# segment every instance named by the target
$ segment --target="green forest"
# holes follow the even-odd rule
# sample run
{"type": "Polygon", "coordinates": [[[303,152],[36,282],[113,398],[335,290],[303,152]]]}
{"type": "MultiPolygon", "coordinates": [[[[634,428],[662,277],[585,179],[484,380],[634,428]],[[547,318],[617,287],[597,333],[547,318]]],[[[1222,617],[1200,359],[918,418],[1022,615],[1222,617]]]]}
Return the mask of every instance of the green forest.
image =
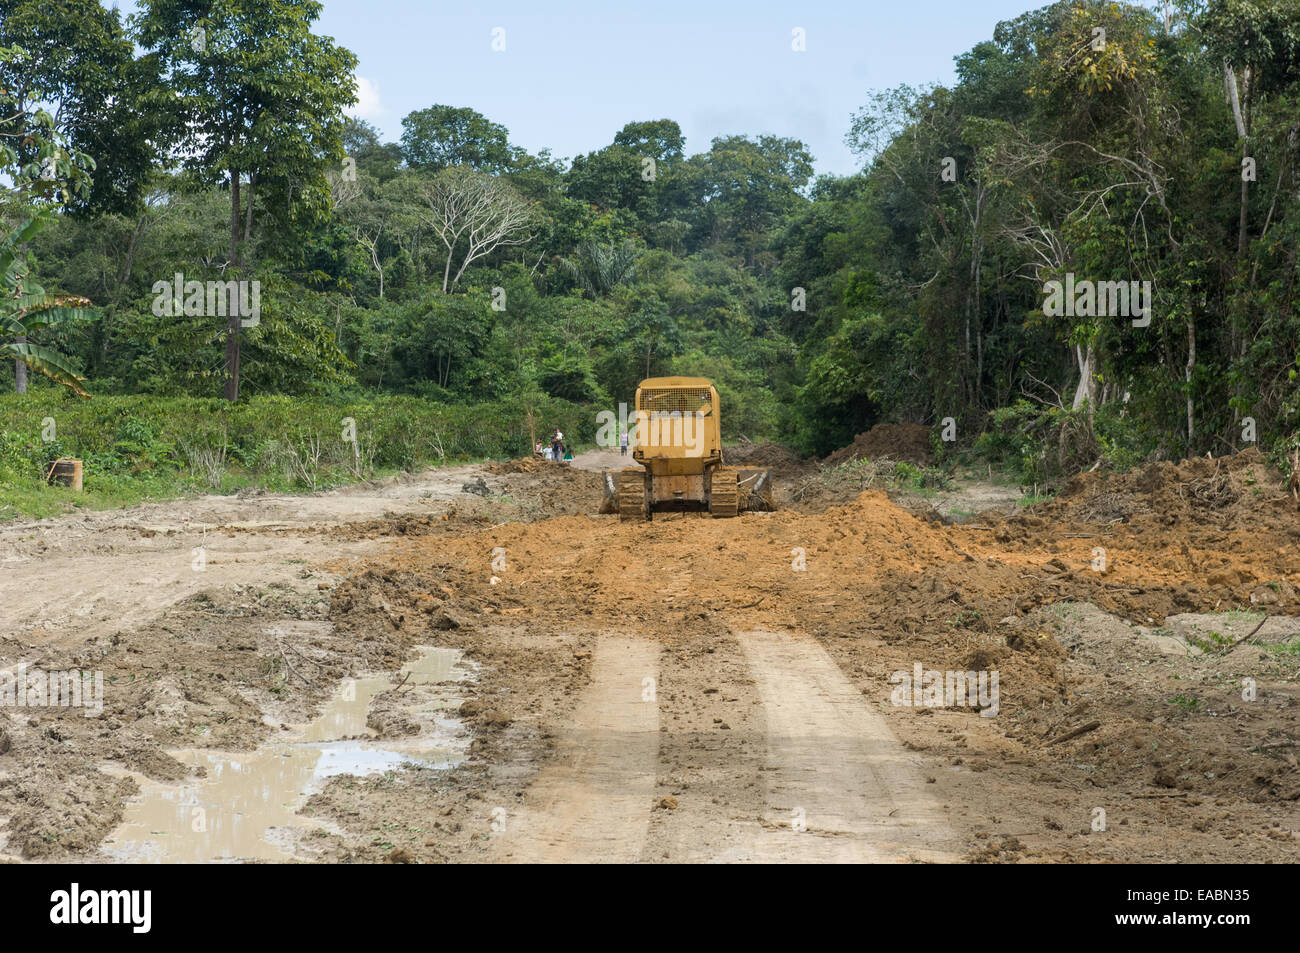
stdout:
{"type": "Polygon", "coordinates": [[[854,176],[818,176],[804,142],[761,133],[688,143],[672,117],[630,116],[606,146],[568,160],[516,146],[508,129],[468,104],[431,104],[402,118],[399,142],[349,117],[355,56],[314,29],[321,7],[310,0],[144,0],[131,18],[91,0],[0,0],[0,268],[3,272],[0,474],[7,486],[40,479],[39,469],[64,452],[86,456],[103,475],[212,472],[223,461],[315,486],[302,462],[307,449],[359,473],[456,456],[525,454],[533,430],[560,424],[589,444],[599,410],[617,407],[647,375],[709,376],[721,392],[726,437],[776,441],[821,457],[881,421],[933,425],[937,447],[1044,482],[1093,467],[1260,447],[1281,462],[1300,444],[1300,315],[1296,315],[1300,209],[1300,4],[1297,0],[1183,0],[1159,7],[1065,0],[990,26],[988,39],[955,56],[955,84],[865,91],[843,134],[862,164],[854,176]],[[190,305],[190,283],[257,282],[256,319],[190,305]],[[1132,288],[1132,313],[1118,313],[1093,286],[1132,288]],[[1053,281],[1075,291],[1062,314],[1044,305],[1053,281]],[[339,449],[344,417],[361,437],[339,449]]]}

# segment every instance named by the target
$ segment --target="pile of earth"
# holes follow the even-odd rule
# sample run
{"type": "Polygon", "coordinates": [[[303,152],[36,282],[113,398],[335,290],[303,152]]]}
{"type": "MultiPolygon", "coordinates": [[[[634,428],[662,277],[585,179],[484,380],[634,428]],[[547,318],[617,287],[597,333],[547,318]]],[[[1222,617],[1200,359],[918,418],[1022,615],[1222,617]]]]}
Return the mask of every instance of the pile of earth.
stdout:
{"type": "Polygon", "coordinates": [[[851,460],[888,458],[897,461],[903,461],[919,466],[928,466],[934,463],[930,437],[930,429],[918,424],[904,423],[898,424],[882,423],[876,425],[866,432],[858,434],[852,443],[833,452],[822,461],[824,466],[834,466],[851,460]]]}
{"type": "Polygon", "coordinates": [[[1219,525],[1266,518],[1271,514],[1287,517],[1284,522],[1293,523],[1297,502],[1287,488],[1285,477],[1255,448],[1227,456],[1194,458],[1178,462],[1155,461],[1126,473],[1083,473],[1071,478],[1054,499],[1035,508],[1034,513],[1056,520],[1085,523],[1130,523],[1147,517],[1165,525],[1192,520],[1219,525]]]}
{"type": "MultiPolygon", "coordinates": [[[[480,492],[474,483],[466,484],[455,501],[426,514],[389,512],[379,519],[349,521],[327,528],[330,533],[344,540],[353,540],[392,536],[403,537],[444,536],[463,532],[469,527],[509,522],[533,522],[558,516],[597,513],[602,499],[602,477],[599,472],[575,469],[569,466],[539,461],[536,470],[526,468],[502,473],[491,484],[483,483],[487,493],[480,492]]],[[[529,464],[528,458],[510,463],[529,464]]]]}
{"type": "Polygon", "coordinates": [[[570,466],[540,461],[541,466],[537,471],[507,479],[506,493],[509,498],[523,506],[526,518],[533,519],[564,515],[588,514],[597,513],[603,494],[601,472],[577,469],[570,466]]]}
{"type": "MultiPolygon", "coordinates": [[[[963,564],[966,558],[936,526],[921,521],[890,503],[882,493],[865,493],[848,505],[809,517],[785,509],[720,521],[695,513],[661,514],[651,523],[624,523],[615,518],[590,515],[563,516],[543,523],[509,522],[447,536],[411,537],[397,542],[385,561],[402,570],[439,573],[462,606],[490,614],[521,615],[567,627],[593,614],[608,624],[627,625],[649,638],[675,639],[715,613],[740,625],[750,618],[798,628],[811,612],[852,630],[860,623],[864,591],[897,574],[912,576],[930,567],[963,564]],[[505,549],[509,571],[493,573],[490,554],[499,547],[505,549]]],[[[999,580],[982,582],[1010,601],[1020,587],[1016,570],[1007,570],[999,580]]],[[[935,595],[945,617],[951,615],[950,586],[935,595]]],[[[897,632],[897,619],[887,624],[897,632]]]]}
{"type": "MultiPolygon", "coordinates": [[[[786,509],[719,521],[693,514],[671,514],[645,525],[577,514],[548,521],[485,526],[443,538],[401,540],[386,557],[388,565],[428,580],[425,589],[440,588],[463,618],[511,623],[521,618],[552,627],[625,627],[668,644],[718,624],[736,633],[764,627],[788,628],[847,652],[883,680],[892,670],[908,670],[918,659],[939,670],[999,670],[1007,729],[1046,763],[1068,764],[1076,746],[1048,744],[1096,716],[1103,724],[1077,745],[1106,754],[1105,778],[1122,778],[1148,763],[1140,753],[1159,743],[1160,788],[1167,773],[1179,790],[1247,792],[1270,801],[1291,796],[1297,788],[1284,782],[1285,765],[1261,757],[1237,758],[1237,771],[1209,763],[1228,756],[1210,743],[1220,726],[1192,723],[1174,701],[1193,688],[1214,711],[1227,704],[1243,673],[1264,671],[1264,651],[1250,645],[1194,665],[1186,653],[1168,657],[1123,620],[1157,627],[1172,613],[1244,610],[1241,636],[1254,625],[1254,613],[1289,614],[1300,610],[1300,556],[1287,540],[1300,533],[1300,512],[1260,532],[1244,524],[1229,531],[1153,526],[1138,535],[1127,526],[1082,528],[1031,514],[1009,520],[950,527],[916,518],[876,491],[865,491],[849,503],[812,514],[786,509]],[[1074,645],[1097,625],[1059,626],[1061,604],[1091,605],[1093,614],[1110,613],[1105,645],[1074,645]],[[1161,675],[1160,691],[1136,706],[1137,685],[1161,675]],[[492,552],[504,549],[509,569],[493,578],[492,552]],[[1094,568],[1098,546],[1106,550],[1105,568],[1094,568]],[[1270,594],[1267,608],[1251,599],[1260,590],[1270,594]],[[1095,706],[1090,713],[1074,706],[1086,698],[1095,706]],[[1173,670],[1174,659],[1196,670],[1173,670]]],[[[1266,730],[1267,711],[1248,730],[1273,738],[1266,730]]],[[[1197,475],[1202,463],[1182,464],[1197,475]]]]}
{"type": "MultiPolygon", "coordinates": [[[[832,506],[848,504],[864,491],[873,489],[888,491],[894,470],[894,462],[883,460],[878,462],[866,461],[860,465],[848,468],[824,464],[814,470],[799,474],[797,479],[791,480],[783,501],[785,505],[803,513],[818,513],[832,506]]],[[[920,507],[915,511],[920,515],[920,507]]]]}
{"type": "Polygon", "coordinates": [[[733,447],[729,447],[724,450],[724,459],[728,466],[765,467],[782,474],[799,474],[815,468],[814,462],[800,457],[796,452],[787,447],[772,443],[761,443],[743,442],[733,447]]]}
{"type": "Polygon", "coordinates": [[[997,548],[999,560],[1018,566],[1039,590],[1094,603],[1129,620],[1150,624],[1176,612],[1241,610],[1295,613],[1300,607],[1300,505],[1261,454],[1252,449],[1228,457],[1191,459],[1177,463],[1157,461],[1125,474],[1082,474],[1071,479],[1058,497],[1002,520],[983,516],[981,524],[953,529],[953,538],[964,546],[997,548]]]}
{"type": "Polygon", "coordinates": [[[490,472],[496,474],[526,473],[536,472],[554,464],[554,462],[535,457],[522,457],[507,461],[490,463],[487,468],[490,472]]]}

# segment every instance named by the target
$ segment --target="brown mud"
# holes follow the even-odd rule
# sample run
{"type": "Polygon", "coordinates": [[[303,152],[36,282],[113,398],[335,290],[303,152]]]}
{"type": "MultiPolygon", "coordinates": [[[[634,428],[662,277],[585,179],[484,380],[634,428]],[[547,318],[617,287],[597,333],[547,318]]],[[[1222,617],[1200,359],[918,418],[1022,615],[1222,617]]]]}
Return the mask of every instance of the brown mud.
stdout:
{"type": "Polygon", "coordinates": [[[922,425],[905,423],[901,424],[881,423],[855,437],[852,443],[831,453],[822,461],[824,465],[833,466],[850,460],[865,459],[885,459],[907,462],[917,466],[932,465],[934,457],[931,442],[932,429],[922,425]]]}
{"type": "MultiPolygon", "coordinates": [[[[677,513],[640,525],[597,514],[603,457],[504,473],[472,467],[327,499],[157,505],[87,523],[65,520],[0,531],[0,567],[16,611],[0,648],[0,664],[103,671],[104,713],[96,719],[70,709],[0,708],[0,849],[12,860],[100,858],[141,786],[196,783],[194,750],[263,752],[321,714],[346,679],[399,671],[429,645],[459,651],[476,672],[453,716],[469,737],[465,760],[450,768],[407,763],[372,774],[335,774],[305,793],[295,811],[314,832],[287,848],[300,861],[779,860],[1294,862],[1300,842],[1300,774],[1297,769],[1300,608],[1300,505],[1256,453],[1075,478],[1055,499],[1023,511],[988,510],[958,526],[876,489],[835,490],[833,501],[725,520],[677,513]],[[898,674],[922,670],[999,673],[998,714],[982,718],[979,704],[898,705],[898,674]],[[180,521],[181,507],[213,519],[208,572],[190,570],[195,533],[180,521]],[[487,496],[460,488],[482,478],[487,496]]],[[[418,718],[383,694],[367,706],[370,731],[402,738],[418,718]]]]}

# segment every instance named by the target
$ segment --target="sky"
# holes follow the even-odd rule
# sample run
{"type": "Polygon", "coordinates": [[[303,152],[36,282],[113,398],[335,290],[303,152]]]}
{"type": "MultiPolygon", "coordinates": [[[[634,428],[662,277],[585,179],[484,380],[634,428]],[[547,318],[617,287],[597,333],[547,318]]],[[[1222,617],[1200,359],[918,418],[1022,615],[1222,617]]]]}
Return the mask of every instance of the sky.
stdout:
{"type": "Polygon", "coordinates": [[[682,126],[688,154],[705,151],[715,136],[773,134],[802,140],[813,154],[817,173],[850,174],[860,165],[842,141],[852,115],[875,89],[954,80],[953,58],[992,36],[996,23],[1045,4],[1047,0],[868,0],[808,3],[609,0],[605,3],[534,0],[530,2],[449,3],[426,0],[325,0],[315,32],[329,35],[357,55],[359,103],[351,112],[379,127],[385,141],[399,140],[405,114],[436,104],[471,107],[509,130],[511,142],[534,153],[546,147],[563,159],[605,147],[626,122],[670,118],[682,126]],[[802,30],[804,51],[795,51],[795,29],[802,30]]]}

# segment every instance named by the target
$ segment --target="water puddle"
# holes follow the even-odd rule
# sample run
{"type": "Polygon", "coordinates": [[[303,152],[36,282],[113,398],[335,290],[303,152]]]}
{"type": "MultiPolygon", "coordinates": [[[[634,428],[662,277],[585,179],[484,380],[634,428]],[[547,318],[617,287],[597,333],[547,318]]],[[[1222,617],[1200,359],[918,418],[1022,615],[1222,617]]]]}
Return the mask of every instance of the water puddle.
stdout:
{"type": "Polygon", "coordinates": [[[194,748],[169,752],[186,766],[205,769],[207,776],[177,784],[164,784],[111,765],[104,770],[136,778],[142,792],[126,804],[124,821],[103,846],[111,859],[133,862],[212,862],[247,859],[282,861],[303,855],[313,832],[336,830],[326,822],[296,814],[309,797],[336,775],[370,776],[411,764],[446,769],[463,761],[470,736],[450,713],[460,701],[455,685],[471,673],[459,650],[421,647],[419,657],[404,668],[395,680],[383,675],[345,680],[316,720],[248,754],[194,748]],[[420,726],[420,733],[403,738],[379,738],[366,722],[373,698],[397,685],[401,693],[399,715],[420,726]]]}

